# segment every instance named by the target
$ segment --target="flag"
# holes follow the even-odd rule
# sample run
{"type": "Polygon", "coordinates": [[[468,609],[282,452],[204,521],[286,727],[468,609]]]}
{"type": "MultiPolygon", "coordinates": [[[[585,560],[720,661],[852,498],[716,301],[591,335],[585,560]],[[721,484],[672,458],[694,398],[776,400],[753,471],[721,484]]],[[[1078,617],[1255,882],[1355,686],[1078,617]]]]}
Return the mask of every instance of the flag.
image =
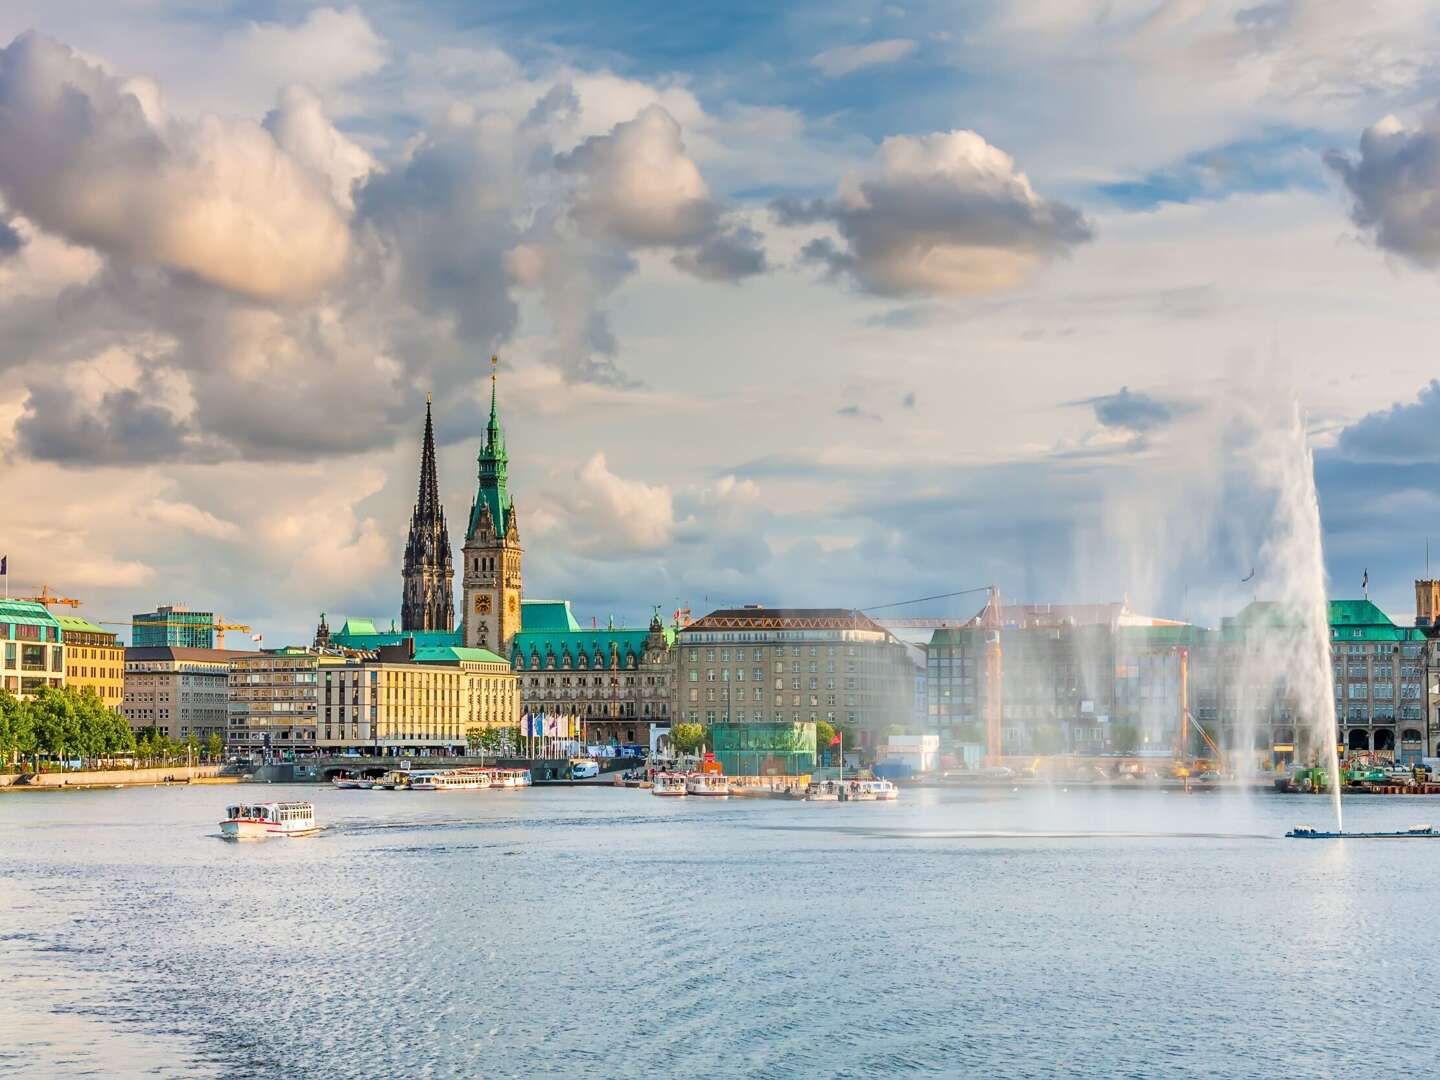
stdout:
{"type": "Polygon", "coordinates": [[[255,634],[251,636],[251,641],[258,643],[263,641],[263,634],[255,634]]]}
{"type": "Polygon", "coordinates": [[[0,556],[0,576],[6,576],[8,573],[8,555],[0,556]]]}
{"type": "Polygon", "coordinates": [[[1362,578],[1362,590],[1368,589],[1368,568],[1366,568],[1363,573],[1362,578]]]}
{"type": "Polygon", "coordinates": [[[837,731],[832,737],[829,743],[830,746],[840,745],[842,738],[841,733],[837,731]]]}

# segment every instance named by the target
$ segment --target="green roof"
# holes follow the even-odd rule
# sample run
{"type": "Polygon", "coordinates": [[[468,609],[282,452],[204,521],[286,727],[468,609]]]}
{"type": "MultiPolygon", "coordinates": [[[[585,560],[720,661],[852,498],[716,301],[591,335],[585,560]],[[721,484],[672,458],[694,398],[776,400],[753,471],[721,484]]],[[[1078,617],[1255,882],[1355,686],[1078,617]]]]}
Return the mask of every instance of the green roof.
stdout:
{"type": "Polygon", "coordinates": [[[521,609],[521,632],[562,631],[576,631],[582,629],[572,613],[570,601],[540,600],[522,600],[521,609]]]}
{"type": "Polygon", "coordinates": [[[1353,600],[1329,601],[1329,618],[1333,638],[1347,640],[1392,641],[1419,641],[1427,639],[1423,629],[1411,626],[1398,626],[1377,606],[1367,599],[1353,600]]]}
{"type": "Polygon", "coordinates": [[[0,621],[17,624],[61,627],[60,623],[45,605],[31,601],[6,599],[0,601],[0,621]]]}
{"type": "Polygon", "coordinates": [[[548,655],[553,653],[557,667],[562,665],[567,652],[576,667],[582,651],[592,665],[597,652],[601,657],[601,665],[608,665],[612,641],[617,648],[622,666],[628,653],[633,653],[637,659],[643,654],[645,641],[649,635],[649,629],[615,628],[599,628],[594,630],[520,632],[515,638],[512,647],[512,662],[521,657],[529,664],[533,655],[537,655],[543,665],[548,655]]]}
{"type": "Polygon", "coordinates": [[[73,615],[60,615],[56,617],[63,630],[96,634],[107,634],[114,636],[113,632],[106,630],[82,617],[73,615]]]}
{"type": "Polygon", "coordinates": [[[463,661],[477,662],[508,663],[504,658],[488,650],[476,648],[469,648],[454,646],[421,646],[417,644],[414,660],[419,663],[455,663],[463,661]]]}
{"type": "Polygon", "coordinates": [[[397,630],[381,632],[374,629],[373,621],[366,619],[351,619],[330,635],[330,642],[334,645],[349,648],[371,650],[379,647],[399,644],[409,638],[414,638],[417,649],[429,647],[440,648],[459,646],[461,639],[459,630],[413,631],[403,631],[397,630]]]}

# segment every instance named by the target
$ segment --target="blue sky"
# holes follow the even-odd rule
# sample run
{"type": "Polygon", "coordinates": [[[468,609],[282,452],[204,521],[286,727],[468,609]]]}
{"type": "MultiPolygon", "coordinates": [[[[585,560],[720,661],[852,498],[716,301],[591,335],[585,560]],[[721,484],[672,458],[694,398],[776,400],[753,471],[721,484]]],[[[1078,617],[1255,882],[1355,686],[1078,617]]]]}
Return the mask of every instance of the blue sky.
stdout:
{"type": "Polygon", "coordinates": [[[1204,618],[1243,598],[1233,587],[1259,556],[1276,463],[1243,450],[1236,417],[1274,418],[1298,400],[1306,415],[1335,594],[1353,595],[1368,568],[1374,597],[1402,618],[1440,512],[1430,481],[1439,226],[1427,209],[1440,191],[1440,22],[1425,3],[1387,0],[1357,23],[1342,8],[1283,0],[1066,0],[1052,4],[447,4],[178,3],[15,0],[0,11],[0,444],[11,510],[4,537],[16,585],[50,583],[105,619],[173,600],[259,624],[270,642],[305,637],[319,613],[393,614],[425,393],[436,395],[441,481],[453,528],[468,507],[490,352],[497,352],[530,595],[573,597],[581,614],[642,620],[651,608],[726,602],[872,604],[992,581],[1026,601],[1116,599],[1204,618]],[[1204,502],[1203,551],[1177,532],[1176,490],[1204,502]]]}

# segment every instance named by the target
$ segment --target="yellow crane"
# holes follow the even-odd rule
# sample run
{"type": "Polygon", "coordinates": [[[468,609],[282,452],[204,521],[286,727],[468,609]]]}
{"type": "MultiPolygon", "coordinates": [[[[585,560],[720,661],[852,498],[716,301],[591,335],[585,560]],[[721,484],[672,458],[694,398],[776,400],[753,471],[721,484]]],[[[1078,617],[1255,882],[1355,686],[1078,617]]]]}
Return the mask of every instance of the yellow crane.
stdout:
{"type": "Polygon", "coordinates": [[[224,622],[219,616],[213,622],[205,623],[190,622],[178,620],[156,621],[147,620],[143,622],[133,620],[94,620],[101,625],[128,626],[133,630],[137,627],[182,627],[194,630],[212,630],[215,635],[215,648],[224,648],[224,635],[228,631],[250,634],[252,627],[246,624],[224,622]]]}
{"type": "Polygon", "coordinates": [[[19,596],[12,598],[21,600],[39,603],[48,607],[52,605],[62,605],[77,609],[81,603],[79,599],[61,596],[50,591],[49,586],[41,584],[38,595],[28,596],[19,596]]]}

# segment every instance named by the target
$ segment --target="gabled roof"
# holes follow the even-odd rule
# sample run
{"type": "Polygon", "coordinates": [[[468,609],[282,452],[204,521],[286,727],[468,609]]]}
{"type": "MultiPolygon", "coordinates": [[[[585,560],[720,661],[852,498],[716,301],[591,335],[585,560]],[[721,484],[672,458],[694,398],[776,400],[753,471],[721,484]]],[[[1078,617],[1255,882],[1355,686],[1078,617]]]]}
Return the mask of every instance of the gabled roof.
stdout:
{"type": "Polygon", "coordinates": [[[84,618],[76,615],[57,615],[56,618],[64,631],[72,632],[107,635],[111,637],[117,637],[112,631],[108,631],[84,618]]]}
{"type": "Polygon", "coordinates": [[[569,655],[573,666],[578,667],[578,661],[582,651],[589,667],[598,653],[604,666],[609,664],[612,642],[617,648],[622,666],[628,654],[633,654],[637,659],[643,655],[645,642],[651,632],[647,629],[623,628],[600,628],[591,630],[521,632],[516,635],[512,647],[512,663],[521,658],[528,667],[533,655],[538,655],[543,665],[549,654],[553,653],[557,667],[562,666],[565,655],[569,655]]]}
{"type": "Polygon", "coordinates": [[[504,658],[488,650],[476,648],[469,648],[454,646],[421,646],[417,644],[414,659],[416,663],[457,663],[463,661],[509,664],[504,658]]]}

